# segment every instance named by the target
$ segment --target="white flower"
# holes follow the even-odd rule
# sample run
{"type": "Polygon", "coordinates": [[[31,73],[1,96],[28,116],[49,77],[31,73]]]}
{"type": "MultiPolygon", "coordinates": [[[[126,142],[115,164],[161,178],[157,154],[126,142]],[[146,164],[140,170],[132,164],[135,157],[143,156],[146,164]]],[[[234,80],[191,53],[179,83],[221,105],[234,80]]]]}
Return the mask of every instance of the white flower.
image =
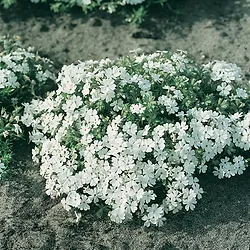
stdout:
{"type": "Polygon", "coordinates": [[[81,106],[83,102],[82,103],[82,99],[79,96],[73,95],[71,97],[67,99],[65,104],[62,105],[62,108],[67,114],[75,112],[74,111],[74,110],[81,106]]]}
{"type": "Polygon", "coordinates": [[[126,4],[136,5],[141,3],[146,0],[123,0],[123,3],[126,4]]]}
{"type": "Polygon", "coordinates": [[[87,111],[84,117],[86,122],[88,125],[89,126],[97,127],[100,123],[101,121],[96,110],[91,109],[87,110],[87,111]]]}
{"type": "Polygon", "coordinates": [[[178,71],[179,70],[181,72],[183,72],[185,69],[186,67],[186,63],[187,65],[188,61],[186,57],[186,52],[184,51],[180,51],[180,53],[174,53],[171,57],[171,58],[176,65],[178,71]]]}
{"type": "Polygon", "coordinates": [[[236,173],[240,175],[243,174],[243,171],[246,170],[245,161],[243,157],[242,156],[238,156],[233,158],[234,165],[234,169],[236,173]]]}
{"type": "Polygon", "coordinates": [[[76,84],[74,83],[72,78],[68,75],[64,75],[66,76],[62,77],[61,85],[58,91],[59,92],[61,91],[67,94],[73,94],[76,88],[76,84]]]}
{"type": "Polygon", "coordinates": [[[230,178],[231,176],[235,176],[237,174],[242,174],[245,169],[246,169],[244,159],[242,156],[238,156],[233,158],[233,162],[230,162],[230,159],[227,157],[226,156],[223,160],[222,158],[221,161],[219,165],[219,168],[215,166],[214,175],[221,179],[225,177],[230,178]]]}
{"type": "Polygon", "coordinates": [[[226,83],[227,82],[222,82],[222,84],[217,86],[217,91],[221,93],[218,93],[222,96],[227,96],[229,95],[231,90],[232,90],[232,86],[226,83]]]}
{"type": "Polygon", "coordinates": [[[89,205],[92,201],[90,198],[85,195],[82,195],[81,198],[81,203],[76,207],[79,208],[81,210],[82,210],[86,211],[90,209],[90,206],[89,205]]]}
{"type": "Polygon", "coordinates": [[[240,119],[242,117],[242,113],[237,112],[231,115],[231,119],[234,121],[240,119]]]}
{"type": "Polygon", "coordinates": [[[112,211],[108,212],[110,213],[108,214],[111,220],[117,223],[122,223],[125,219],[125,208],[123,207],[118,207],[114,208],[112,211]]]}
{"type": "Polygon", "coordinates": [[[114,79],[118,78],[121,74],[121,70],[124,70],[121,68],[116,67],[118,66],[113,66],[115,67],[105,69],[105,75],[108,79],[112,78],[114,79]]]}
{"type": "Polygon", "coordinates": [[[196,194],[193,189],[187,190],[189,189],[186,189],[183,196],[183,203],[185,206],[185,208],[188,212],[189,208],[190,210],[194,210],[195,206],[195,205],[197,202],[196,198],[196,194]]]}
{"type": "Polygon", "coordinates": [[[125,122],[125,124],[124,124],[122,129],[124,129],[122,130],[130,135],[133,136],[136,134],[137,130],[137,125],[131,122],[125,122]]]}
{"type": "Polygon", "coordinates": [[[163,224],[163,223],[166,219],[163,217],[164,213],[163,207],[159,207],[158,204],[152,204],[151,206],[147,208],[147,215],[144,215],[141,219],[145,221],[144,226],[149,227],[151,223],[157,226],[162,226],[163,224]]]}
{"type": "Polygon", "coordinates": [[[88,82],[86,82],[83,88],[82,93],[84,95],[88,95],[90,92],[90,83],[88,82]]]}
{"type": "Polygon", "coordinates": [[[164,96],[160,96],[158,101],[161,105],[165,106],[166,109],[169,114],[173,114],[177,112],[178,112],[179,109],[176,100],[163,95],[164,96]]]}
{"type": "Polygon", "coordinates": [[[241,69],[235,64],[231,63],[227,63],[223,61],[214,61],[214,62],[206,66],[211,68],[211,77],[213,81],[215,81],[222,80],[223,82],[230,83],[233,81],[239,82],[241,81],[242,73],[241,69]]]}
{"type": "Polygon", "coordinates": [[[140,104],[132,104],[130,108],[130,111],[133,113],[138,114],[142,114],[146,108],[142,106],[144,105],[140,104]]]}
{"type": "Polygon", "coordinates": [[[116,87],[114,80],[110,78],[111,79],[103,79],[101,82],[101,87],[100,85],[101,94],[100,92],[102,99],[106,99],[108,103],[109,102],[110,102],[114,96],[114,91],[116,87]]]}
{"type": "Polygon", "coordinates": [[[236,91],[238,97],[243,99],[247,99],[248,98],[248,94],[247,94],[246,90],[245,90],[241,88],[237,88],[236,91]]]}
{"type": "MultiPolygon", "coordinates": [[[[206,165],[200,165],[199,167],[198,165],[199,173],[206,173],[208,168],[208,166],[206,165]]],[[[208,158],[208,160],[209,160],[209,159],[208,158]]]]}
{"type": "Polygon", "coordinates": [[[122,109],[124,105],[123,100],[121,99],[119,99],[114,101],[109,105],[112,106],[114,111],[117,111],[122,110],[122,109]]]}
{"type": "Polygon", "coordinates": [[[84,5],[90,5],[91,4],[91,0],[81,0],[83,6],[84,5]]]}
{"type": "Polygon", "coordinates": [[[66,199],[66,204],[73,207],[77,207],[80,206],[81,202],[81,197],[77,192],[73,191],[69,193],[66,199]]]}

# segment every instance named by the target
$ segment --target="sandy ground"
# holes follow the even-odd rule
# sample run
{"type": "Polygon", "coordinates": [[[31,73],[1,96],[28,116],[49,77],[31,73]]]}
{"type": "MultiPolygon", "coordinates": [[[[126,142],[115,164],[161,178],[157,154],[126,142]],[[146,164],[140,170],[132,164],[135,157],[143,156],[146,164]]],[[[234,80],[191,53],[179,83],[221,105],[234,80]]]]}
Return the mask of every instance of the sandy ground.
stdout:
{"type": "MultiPolygon", "coordinates": [[[[161,228],[144,228],[139,220],[118,226],[106,219],[98,219],[94,213],[86,213],[82,221],[76,225],[73,215],[66,212],[56,200],[51,200],[44,192],[44,181],[39,175],[39,167],[32,164],[30,157],[30,147],[24,144],[18,144],[15,149],[16,153],[15,174],[8,182],[0,183],[0,250],[97,250],[182,250],[228,250],[250,250],[250,170],[245,171],[244,175],[225,180],[220,180],[207,174],[201,177],[201,185],[205,190],[204,198],[198,203],[195,211],[168,216],[166,224],[161,228]]],[[[18,9],[13,9],[6,12],[0,9],[0,35],[19,35],[25,46],[33,46],[43,55],[55,61],[58,70],[61,65],[75,62],[79,60],[98,59],[107,57],[116,58],[122,55],[127,55],[129,51],[139,47],[146,52],[153,52],[157,50],[186,50],[197,62],[202,63],[217,59],[236,63],[243,68],[246,80],[250,80],[250,1],[214,0],[176,0],[172,6],[180,11],[180,16],[166,10],[154,9],[144,25],[140,27],[124,24],[118,16],[108,16],[100,13],[90,16],[83,16],[79,11],[69,14],[53,15],[44,9],[24,6],[18,9]]]]}

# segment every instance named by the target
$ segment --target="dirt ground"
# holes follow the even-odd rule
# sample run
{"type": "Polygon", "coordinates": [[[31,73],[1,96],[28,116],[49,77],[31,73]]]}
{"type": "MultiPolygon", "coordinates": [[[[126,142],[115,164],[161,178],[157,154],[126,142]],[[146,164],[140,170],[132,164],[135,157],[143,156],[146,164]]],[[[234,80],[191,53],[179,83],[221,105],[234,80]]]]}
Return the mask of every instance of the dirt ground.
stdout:
{"type": "MultiPolygon", "coordinates": [[[[115,224],[106,219],[99,219],[92,213],[85,214],[82,221],[77,224],[73,215],[65,211],[57,200],[52,200],[44,193],[44,180],[39,174],[39,167],[32,164],[31,159],[31,149],[25,144],[18,144],[15,148],[16,153],[15,174],[10,180],[0,184],[0,250],[152,250],[250,250],[250,168],[243,175],[224,180],[220,180],[208,174],[201,176],[201,185],[205,191],[203,199],[198,202],[195,211],[168,216],[165,225],[161,228],[144,228],[139,220],[120,225],[115,224]]],[[[12,9],[7,12],[0,9],[0,35],[19,35],[25,46],[32,46],[42,54],[53,60],[58,69],[64,64],[74,63],[79,60],[98,59],[107,57],[116,58],[122,55],[127,55],[129,51],[139,47],[146,52],[153,52],[157,50],[186,50],[197,62],[202,63],[217,59],[236,63],[243,68],[246,80],[250,80],[250,0],[245,0],[175,0],[171,6],[182,14],[177,14],[166,9],[153,9],[150,16],[141,27],[124,24],[120,17],[97,13],[91,16],[85,16],[78,11],[69,14],[53,15],[45,9],[26,6],[12,9]]]]}

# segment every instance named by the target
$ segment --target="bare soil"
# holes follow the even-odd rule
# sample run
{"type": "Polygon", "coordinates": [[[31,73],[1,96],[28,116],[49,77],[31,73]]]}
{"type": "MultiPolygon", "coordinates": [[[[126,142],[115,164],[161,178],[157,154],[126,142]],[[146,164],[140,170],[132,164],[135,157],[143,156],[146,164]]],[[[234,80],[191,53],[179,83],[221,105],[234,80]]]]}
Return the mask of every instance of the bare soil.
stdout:
{"type": "MultiPolygon", "coordinates": [[[[250,250],[250,172],[249,168],[243,175],[228,179],[220,180],[209,174],[201,176],[201,185],[205,191],[203,199],[199,201],[194,211],[181,213],[167,216],[167,221],[162,228],[144,228],[141,222],[137,220],[121,225],[114,224],[105,218],[99,219],[94,212],[85,214],[81,223],[75,223],[75,217],[63,209],[58,200],[52,200],[44,193],[44,180],[39,174],[39,166],[34,165],[31,160],[31,147],[22,142],[15,146],[15,164],[11,167],[16,170],[10,180],[0,183],[0,250],[146,250],[250,250]]],[[[43,55],[55,61],[58,70],[62,65],[90,59],[99,59],[107,57],[114,58],[129,54],[129,51],[140,47],[146,53],[158,50],[167,50],[174,51],[178,49],[185,50],[199,63],[205,63],[212,60],[223,60],[236,63],[242,67],[247,82],[250,78],[250,0],[235,1],[231,0],[174,0],[171,6],[174,10],[178,10],[180,14],[165,9],[153,8],[150,12],[150,16],[141,27],[125,24],[119,16],[96,13],[89,15],[84,15],[78,10],[63,14],[57,15],[51,13],[40,5],[29,6],[25,5],[8,11],[0,10],[0,35],[19,35],[25,46],[32,46],[43,55]]]]}

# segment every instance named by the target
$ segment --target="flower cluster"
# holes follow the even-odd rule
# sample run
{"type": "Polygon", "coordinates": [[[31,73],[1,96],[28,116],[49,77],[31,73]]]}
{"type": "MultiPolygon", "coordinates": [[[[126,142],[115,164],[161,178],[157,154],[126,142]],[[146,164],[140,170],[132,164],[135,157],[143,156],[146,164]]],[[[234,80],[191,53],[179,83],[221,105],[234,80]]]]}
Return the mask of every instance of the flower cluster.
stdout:
{"type": "Polygon", "coordinates": [[[249,91],[240,85],[241,73],[235,65],[216,62],[202,67],[198,66],[182,52],[172,54],[168,52],[158,52],[150,55],[136,55],[113,61],[109,59],[98,61],[88,61],[63,67],[57,79],[58,89],[50,93],[45,100],[33,100],[30,104],[26,104],[22,122],[27,126],[33,127],[29,137],[36,145],[33,151],[33,160],[41,164],[40,173],[46,180],[46,193],[52,197],[61,197],[61,202],[66,210],[74,209],[76,212],[90,210],[93,204],[105,204],[109,210],[108,215],[112,221],[119,223],[132,218],[134,214],[140,215],[146,226],[154,225],[161,226],[165,219],[164,215],[170,212],[176,212],[182,209],[193,210],[198,199],[202,197],[203,190],[199,183],[198,175],[209,170],[220,178],[242,174],[248,165],[245,152],[250,148],[250,134],[249,91]],[[225,84],[230,87],[229,93],[222,95],[219,87],[225,84]]]}
{"type": "Polygon", "coordinates": [[[11,39],[3,36],[0,40],[0,163],[1,165],[0,178],[3,167],[1,166],[8,164],[11,158],[11,143],[18,137],[22,136],[22,130],[20,120],[23,110],[22,103],[30,101],[33,98],[44,95],[46,91],[51,89],[54,85],[54,75],[51,70],[52,68],[52,63],[48,60],[40,57],[32,51],[32,47],[27,50],[22,48],[18,38],[11,39]]]}
{"type": "Polygon", "coordinates": [[[5,107],[8,108],[19,105],[23,102],[30,101],[33,97],[40,96],[44,95],[51,87],[54,83],[54,75],[52,72],[53,66],[52,68],[53,63],[49,60],[41,57],[34,52],[33,48],[26,49],[22,48],[18,40],[18,38],[14,39],[8,39],[4,37],[0,39],[0,104],[5,107]]]}

